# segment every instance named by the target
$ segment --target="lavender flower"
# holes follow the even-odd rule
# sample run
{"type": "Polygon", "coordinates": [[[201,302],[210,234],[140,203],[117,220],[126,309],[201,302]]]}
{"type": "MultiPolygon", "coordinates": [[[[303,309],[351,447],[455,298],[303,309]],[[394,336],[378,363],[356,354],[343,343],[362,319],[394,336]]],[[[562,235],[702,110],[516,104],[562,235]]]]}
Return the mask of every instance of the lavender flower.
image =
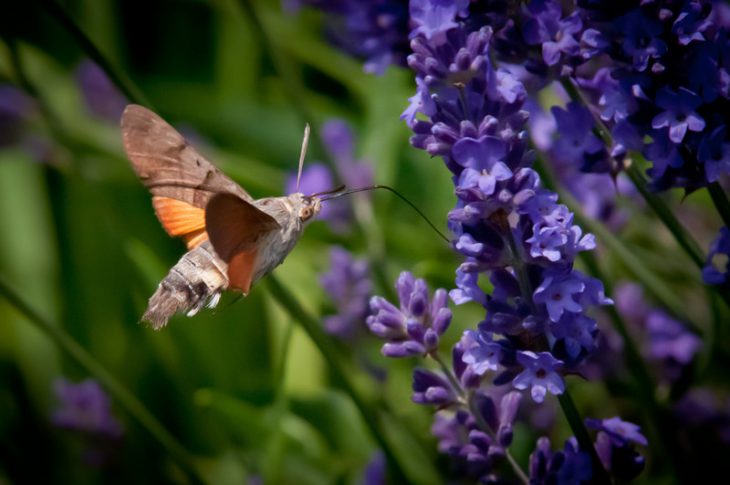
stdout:
{"type": "Polygon", "coordinates": [[[439,451],[452,457],[457,467],[457,475],[473,479],[487,476],[492,470],[495,464],[504,458],[506,448],[512,443],[512,428],[520,403],[521,394],[513,391],[499,398],[499,408],[495,402],[497,400],[479,391],[475,399],[478,419],[470,412],[461,408],[455,411],[443,410],[437,412],[432,427],[432,432],[439,442],[438,447],[439,451]],[[486,424],[486,430],[478,425],[479,421],[486,424]]]}
{"type": "Polygon", "coordinates": [[[729,281],[730,267],[730,228],[722,227],[718,236],[712,244],[708,253],[707,260],[702,272],[702,276],[705,283],[711,285],[716,285],[725,284],[729,281]]]}
{"type": "Polygon", "coordinates": [[[639,426],[616,417],[602,420],[588,418],[585,420],[588,427],[598,430],[595,447],[599,457],[604,467],[620,480],[627,481],[636,477],[643,469],[645,462],[644,457],[636,452],[633,445],[647,446],[648,442],[641,432],[639,426]]]}
{"type": "Polygon", "coordinates": [[[118,121],[128,102],[111,81],[103,70],[97,64],[90,60],[84,60],[78,67],[76,73],[76,78],[85,103],[89,113],[96,117],[114,122],[118,121]]]}
{"type": "Polygon", "coordinates": [[[411,273],[402,272],[397,282],[396,287],[400,302],[400,308],[396,307],[383,298],[376,296],[370,300],[371,315],[366,320],[368,328],[377,336],[388,341],[382,348],[383,355],[390,357],[402,357],[414,355],[425,355],[437,349],[440,337],[450,325],[452,315],[447,306],[447,295],[445,290],[439,289],[434,292],[433,299],[429,302],[428,287],[423,279],[415,279],[411,273]]]}
{"type": "Polygon", "coordinates": [[[52,414],[51,421],[59,428],[73,432],[83,442],[82,459],[85,464],[94,467],[101,467],[108,463],[111,458],[123,435],[123,430],[121,425],[112,413],[110,399],[98,383],[91,379],[74,384],[60,377],[54,383],[54,391],[60,403],[59,407],[52,414]]]}
{"type": "Polygon", "coordinates": [[[384,454],[380,451],[373,453],[373,454],[365,469],[359,485],[385,485],[387,482],[386,467],[387,463],[384,454]]]}
{"type": "Polygon", "coordinates": [[[688,330],[686,326],[669,315],[663,310],[649,307],[644,300],[641,287],[632,283],[622,283],[616,289],[616,300],[619,311],[634,328],[643,330],[642,335],[638,340],[643,341],[642,352],[647,360],[660,364],[663,377],[673,382],[678,380],[686,368],[693,362],[696,355],[702,347],[702,340],[696,335],[688,330]]]}
{"type": "Polygon", "coordinates": [[[79,432],[84,434],[115,439],[120,437],[122,433],[122,427],[111,412],[111,403],[107,395],[98,383],[91,379],[75,384],[63,379],[58,379],[54,384],[55,393],[60,402],[60,407],[53,413],[52,420],[55,425],[61,428],[79,432]]]}
{"type": "MultiPolygon", "coordinates": [[[[338,1],[322,0],[300,0],[296,6],[307,5],[327,13],[327,31],[333,43],[349,53],[365,60],[364,68],[366,72],[382,74],[389,65],[404,65],[408,44],[408,2],[404,0],[378,0],[367,2],[362,2],[355,0],[338,1]]],[[[288,5],[291,12],[293,5],[288,5]]]]}
{"type": "Polygon", "coordinates": [[[552,452],[550,440],[545,437],[538,438],[536,449],[530,456],[529,470],[531,484],[548,484],[552,483],[567,484],[573,484],[588,483],[592,477],[593,473],[590,456],[587,452],[580,451],[575,438],[566,439],[564,450],[552,452]]]}
{"type": "MultiPolygon", "coordinates": [[[[488,54],[493,33],[488,27],[469,32],[469,24],[459,22],[464,11],[453,7],[449,15],[438,17],[443,35],[428,37],[419,29],[420,18],[413,18],[415,26],[409,65],[417,72],[418,93],[402,116],[414,130],[413,145],[443,157],[447,166],[454,174],[458,203],[449,216],[451,228],[455,235],[454,248],[466,258],[457,272],[457,289],[450,293],[458,305],[471,300],[484,304],[487,314],[476,335],[470,332],[461,342],[470,375],[486,375],[487,370],[495,371],[495,356],[499,355],[497,383],[524,373],[514,382],[521,389],[532,388],[535,400],[543,400],[545,389],[559,394],[563,388],[562,377],[547,365],[540,371],[549,377],[550,385],[531,385],[528,376],[537,376],[527,357],[550,349],[566,368],[574,368],[595,348],[596,323],[584,314],[588,307],[612,302],[605,297],[600,283],[572,269],[572,262],[578,252],[593,249],[596,244],[592,235],[584,235],[565,206],[557,203],[557,196],[540,187],[539,178],[530,167],[533,158],[527,149],[525,127],[527,113],[522,109],[525,98],[525,87],[508,71],[493,68],[488,54]],[[493,295],[483,295],[478,282],[480,273],[492,273],[493,295]],[[525,342],[539,342],[547,346],[525,346],[525,342]]],[[[572,29],[575,19],[569,19],[563,27],[554,27],[561,17],[554,4],[536,5],[533,12],[537,36],[554,28],[572,29]]],[[[574,136],[582,144],[589,138],[590,131],[574,136]]],[[[591,149],[602,150],[595,138],[591,149]]],[[[576,127],[584,130],[586,123],[578,123],[576,127]]]]}
{"type": "Polygon", "coordinates": [[[10,146],[19,142],[22,138],[24,127],[29,115],[33,109],[33,104],[29,98],[21,91],[9,84],[2,84],[0,87],[0,148],[10,146]]]}
{"type": "Polygon", "coordinates": [[[372,284],[369,277],[369,268],[366,260],[355,260],[349,252],[339,247],[333,247],[330,252],[330,271],[321,275],[320,281],[324,289],[337,310],[336,314],[325,317],[325,326],[328,332],[337,336],[342,339],[351,341],[364,330],[368,309],[368,302],[372,289],[372,284]]]}
{"type": "Polygon", "coordinates": [[[727,27],[715,13],[722,8],[719,2],[697,1],[680,2],[628,2],[610,10],[598,2],[579,2],[578,12],[586,25],[603,33],[607,42],[598,51],[608,55],[613,87],[604,94],[601,102],[607,109],[609,98],[616,101],[621,108],[614,116],[604,110],[603,118],[613,132],[620,121],[642,138],[651,137],[651,143],[640,142],[638,149],[654,164],[649,172],[654,188],[684,187],[691,190],[717,180],[720,174],[730,172],[728,135],[725,129],[727,122],[726,109],[730,72],[725,53],[728,45],[727,27]]]}
{"type": "Polygon", "coordinates": [[[559,370],[563,363],[555,358],[548,352],[542,352],[539,354],[529,351],[521,351],[517,353],[517,361],[524,369],[513,381],[514,387],[520,390],[531,389],[531,395],[534,401],[539,403],[543,401],[547,391],[555,395],[562,394],[566,388],[562,378],[555,370],[559,370]]]}

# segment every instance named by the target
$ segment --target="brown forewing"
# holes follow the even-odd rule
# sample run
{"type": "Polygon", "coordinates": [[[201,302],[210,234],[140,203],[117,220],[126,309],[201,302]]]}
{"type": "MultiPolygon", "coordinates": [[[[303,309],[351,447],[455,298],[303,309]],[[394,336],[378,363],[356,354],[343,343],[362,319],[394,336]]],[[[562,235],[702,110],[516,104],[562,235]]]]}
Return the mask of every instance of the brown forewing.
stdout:
{"type": "Polygon", "coordinates": [[[229,287],[237,288],[245,293],[249,291],[255,272],[256,259],[261,241],[269,232],[280,229],[280,226],[273,217],[258,209],[252,204],[233,194],[227,193],[213,195],[208,203],[205,212],[205,223],[209,239],[219,257],[223,259],[228,265],[229,287]]]}
{"type": "Polygon", "coordinates": [[[239,198],[249,201],[253,200],[247,192],[225,175],[199,153],[171,126],[156,114],[139,105],[128,105],[122,115],[121,124],[124,147],[138,176],[154,195],[179,200],[203,209],[214,194],[222,192],[234,194],[239,198]]]}

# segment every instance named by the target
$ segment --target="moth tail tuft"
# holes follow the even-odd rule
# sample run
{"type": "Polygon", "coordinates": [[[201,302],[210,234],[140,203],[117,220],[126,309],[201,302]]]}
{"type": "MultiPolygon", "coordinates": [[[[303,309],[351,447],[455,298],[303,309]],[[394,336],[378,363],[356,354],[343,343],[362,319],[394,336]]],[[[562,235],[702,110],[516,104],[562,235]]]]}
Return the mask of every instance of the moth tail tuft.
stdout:
{"type": "Polygon", "coordinates": [[[182,295],[173,287],[169,287],[164,282],[160,284],[155,292],[149,300],[147,309],[142,317],[142,321],[149,323],[154,330],[159,330],[164,327],[172,316],[187,309],[186,303],[181,297],[182,295]]]}

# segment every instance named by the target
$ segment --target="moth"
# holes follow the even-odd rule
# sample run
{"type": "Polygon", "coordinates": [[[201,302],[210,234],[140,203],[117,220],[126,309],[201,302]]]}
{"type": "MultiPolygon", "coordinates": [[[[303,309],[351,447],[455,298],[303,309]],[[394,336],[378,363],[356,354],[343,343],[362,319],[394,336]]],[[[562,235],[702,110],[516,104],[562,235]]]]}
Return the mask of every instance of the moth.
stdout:
{"type": "MultiPolygon", "coordinates": [[[[174,128],[153,112],[139,105],[128,105],[121,116],[121,128],[124,148],[138,177],[151,192],[154,210],[165,231],[171,236],[183,238],[188,250],[163,279],[150,299],[142,320],[148,322],[156,330],[162,328],[175,313],[184,313],[191,317],[205,306],[216,307],[223,290],[235,290],[247,295],[254,283],[277,267],[293,249],[307,224],[320,211],[322,202],[328,194],[340,196],[344,187],[318,194],[306,195],[296,192],[286,196],[255,199],[201,155],[174,128]]],[[[305,152],[308,130],[306,130],[299,166],[299,177],[305,152]]]]}

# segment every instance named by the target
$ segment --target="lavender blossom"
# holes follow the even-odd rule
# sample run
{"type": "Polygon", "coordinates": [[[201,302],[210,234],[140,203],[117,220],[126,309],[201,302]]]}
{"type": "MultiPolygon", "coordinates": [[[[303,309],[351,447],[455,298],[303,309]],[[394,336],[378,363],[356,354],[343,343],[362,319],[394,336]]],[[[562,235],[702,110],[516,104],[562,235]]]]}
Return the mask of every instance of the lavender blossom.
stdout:
{"type": "Polygon", "coordinates": [[[383,355],[390,357],[404,357],[414,355],[425,355],[436,350],[439,343],[439,338],[447,329],[453,316],[447,306],[447,292],[441,288],[434,292],[432,300],[429,300],[428,287],[423,279],[415,279],[411,273],[402,272],[397,282],[396,287],[401,307],[396,307],[383,298],[376,296],[370,300],[371,315],[366,320],[368,328],[377,336],[388,341],[382,348],[383,355]]]}
{"type": "Polygon", "coordinates": [[[111,458],[114,447],[118,444],[123,435],[123,429],[120,423],[112,414],[110,399],[98,383],[90,379],[75,384],[61,378],[54,381],[54,391],[60,404],[50,417],[53,424],[62,429],[74,432],[84,443],[82,460],[88,465],[95,467],[103,466],[111,458]]]}
{"type": "Polygon", "coordinates": [[[19,142],[22,138],[23,130],[29,114],[33,109],[33,105],[31,101],[23,92],[8,84],[0,85],[0,148],[10,146],[19,142]]]}
{"type": "Polygon", "coordinates": [[[312,7],[329,14],[326,19],[327,32],[332,42],[348,53],[365,60],[364,68],[366,72],[382,74],[389,65],[404,65],[408,46],[408,2],[404,0],[380,0],[365,2],[354,0],[339,1],[323,0],[300,0],[295,7],[288,2],[289,11],[304,5],[312,7]]]}
{"type": "Polygon", "coordinates": [[[705,283],[711,285],[717,285],[726,284],[730,279],[730,228],[722,227],[718,236],[712,244],[708,253],[707,260],[702,272],[702,276],[705,283]]]}
{"type": "Polygon", "coordinates": [[[70,382],[64,379],[59,379],[54,384],[54,391],[60,402],[60,407],[53,413],[52,420],[57,427],[86,434],[106,437],[115,439],[120,437],[122,433],[122,427],[111,412],[111,403],[107,395],[96,381],[89,379],[76,384],[70,382]]]}
{"type": "Polygon", "coordinates": [[[123,96],[101,68],[97,64],[90,60],[84,60],[78,67],[76,73],[76,77],[78,85],[89,113],[98,118],[117,123],[125,107],[128,103],[127,99],[123,96]]]}
{"type": "MultiPolygon", "coordinates": [[[[486,375],[488,370],[495,373],[497,383],[522,375],[513,382],[521,389],[532,388],[534,399],[542,401],[545,389],[555,393],[563,392],[562,377],[550,367],[532,369],[527,357],[549,349],[563,365],[559,371],[576,368],[595,347],[596,324],[585,312],[589,307],[609,303],[599,282],[572,269],[572,263],[578,252],[594,249],[594,236],[582,232],[565,206],[558,203],[556,195],[540,187],[539,177],[530,167],[533,158],[527,148],[525,126],[528,116],[523,107],[526,98],[525,89],[517,78],[508,71],[494,68],[488,55],[493,33],[488,27],[469,32],[469,24],[461,23],[462,10],[453,7],[449,15],[438,17],[443,35],[429,37],[419,30],[419,18],[414,18],[413,54],[407,60],[417,75],[418,95],[402,116],[414,131],[412,144],[444,159],[454,176],[458,205],[449,215],[450,227],[455,234],[454,248],[466,258],[457,272],[457,289],[450,293],[455,303],[478,301],[487,309],[486,317],[476,334],[468,334],[462,344],[466,350],[464,356],[470,375],[486,375]],[[484,295],[479,286],[479,274],[489,273],[495,289],[492,295],[484,295]],[[529,375],[537,376],[537,372],[548,374],[550,385],[530,385],[529,375]]],[[[553,28],[560,14],[553,4],[545,5],[547,17],[535,18],[536,35],[553,28]]],[[[584,132],[574,138],[582,144],[591,132],[584,132]]],[[[600,144],[595,140],[592,150],[602,150],[600,144]]],[[[428,1],[418,3],[425,10],[428,1]]]]}
{"type": "Polygon", "coordinates": [[[664,311],[657,308],[651,308],[644,300],[642,288],[638,284],[628,283],[622,283],[616,287],[616,299],[618,310],[633,327],[637,333],[641,331],[641,336],[637,338],[642,343],[642,353],[647,360],[659,364],[663,377],[672,382],[676,382],[693,362],[702,345],[702,340],[696,335],[688,330],[683,323],[673,318],[664,311]]]}
{"type": "Polygon", "coordinates": [[[551,444],[549,439],[545,437],[538,438],[536,449],[530,456],[529,470],[531,484],[546,484],[555,483],[573,484],[588,483],[593,476],[590,454],[580,450],[574,437],[566,440],[563,451],[551,451],[551,444]]]}
{"type": "Polygon", "coordinates": [[[325,317],[324,323],[328,332],[335,335],[344,340],[353,341],[365,328],[365,320],[368,314],[368,302],[372,289],[372,284],[369,277],[369,269],[367,261],[363,259],[359,260],[354,259],[350,253],[339,247],[333,247],[330,252],[330,268],[329,272],[322,274],[320,280],[323,288],[336,308],[336,314],[325,317]]]}
{"type": "Polygon", "coordinates": [[[443,410],[437,412],[432,427],[432,432],[439,442],[438,447],[439,451],[452,457],[457,467],[457,475],[473,479],[483,478],[489,474],[495,465],[504,458],[506,448],[512,443],[512,428],[520,403],[521,394],[513,391],[506,394],[498,399],[499,406],[495,405],[497,400],[481,392],[476,395],[475,401],[479,416],[478,420],[471,412],[461,408],[455,411],[443,410]],[[487,429],[480,428],[479,421],[486,424],[487,429]]]}
{"type": "Polygon", "coordinates": [[[601,420],[586,418],[586,426],[598,430],[595,447],[603,466],[619,480],[626,481],[633,479],[643,470],[645,462],[644,457],[634,450],[634,445],[648,446],[648,442],[641,432],[639,426],[616,417],[607,419],[601,420]]]}

